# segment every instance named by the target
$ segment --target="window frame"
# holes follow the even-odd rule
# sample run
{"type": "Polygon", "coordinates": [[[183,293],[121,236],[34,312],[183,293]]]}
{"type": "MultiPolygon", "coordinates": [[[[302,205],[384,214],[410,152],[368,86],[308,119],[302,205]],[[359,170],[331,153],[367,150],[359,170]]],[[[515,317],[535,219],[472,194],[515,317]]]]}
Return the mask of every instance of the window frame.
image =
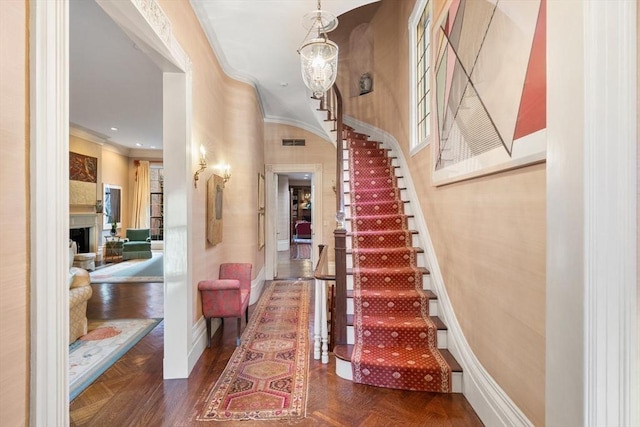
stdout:
{"type": "Polygon", "coordinates": [[[431,122],[433,109],[432,108],[432,89],[431,72],[432,44],[433,4],[432,0],[418,0],[416,3],[408,21],[409,37],[409,56],[410,60],[409,75],[409,94],[409,106],[410,118],[409,123],[410,147],[410,155],[413,155],[430,144],[432,129],[431,122]],[[424,61],[425,56],[418,58],[418,25],[425,14],[429,21],[426,29],[426,33],[429,37],[429,46],[426,48],[428,61],[424,61]],[[422,96],[425,97],[424,104],[420,105],[417,92],[419,79],[418,72],[419,58],[425,65],[425,77],[429,80],[425,81],[428,91],[422,96]],[[427,133],[424,138],[420,138],[419,127],[419,120],[418,115],[421,107],[426,107],[425,117],[421,117],[420,124],[424,120],[428,120],[427,133]]]}

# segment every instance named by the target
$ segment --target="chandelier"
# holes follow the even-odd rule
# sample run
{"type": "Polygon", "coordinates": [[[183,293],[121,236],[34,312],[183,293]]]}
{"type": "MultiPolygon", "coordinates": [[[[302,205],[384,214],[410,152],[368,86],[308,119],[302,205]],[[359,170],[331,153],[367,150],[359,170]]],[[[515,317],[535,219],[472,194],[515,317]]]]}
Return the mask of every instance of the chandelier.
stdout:
{"type": "Polygon", "coordinates": [[[306,86],[312,91],[314,98],[320,98],[334,83],[336,79],[338,64],[338,47],[335,43],[328,39],[327,33],[335,29],[338,24],[337,18],[328,12],[321,10],[321,2],[318,0],[317,10],[304,15],[303,20],[303,26],[309,30],[301,46],[298,50],[301,62],[301,69],[303,80],[306,86]],[[308,39],[309,35],[313,32],[315,33],[312,39],[308,39]]]}

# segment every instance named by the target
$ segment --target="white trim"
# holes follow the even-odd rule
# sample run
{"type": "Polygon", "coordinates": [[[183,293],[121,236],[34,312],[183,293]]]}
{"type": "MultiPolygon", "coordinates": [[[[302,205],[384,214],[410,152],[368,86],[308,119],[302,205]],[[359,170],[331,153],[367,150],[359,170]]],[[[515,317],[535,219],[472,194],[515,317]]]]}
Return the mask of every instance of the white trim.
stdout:
{"type": "MultiPolygon", "coordinates": [[[[417,0],[408,21],[409,43],[409,130],[410,142],[409,140],[410,155],[412,156],[430,144],[430,136],[421,141],[418,141],[417,121],[416,70],[417,66],[416,47],[417,40],[416,27],[428,2],[430,9],[429,13],[430,17],[431,27],[433,22],[433,3],[428,0],[417,0]]],[[[429,58],[430,64],[430,69],[433,70],[433,64],[431,63],[433,55],[429,58]]],[[[429,106],[433,114],[432,103],[429,99],[429,106]]],[[[431,41],[433,39],[432,34],[430,34],[431,41]]],[[[431,47],[430,52],[433,52],[431,47]]]]}
{"type": "Polygon", "coordinates": [[[140,1],[97,0],[98,3],[136,44],[144,52],[163,70],[163,165],[165,181],[165,193],[164,252],[172,254],[170,263],[164,257],[165,286],[164,305],[164,362],[163,375],[164,379],[187,378],[202,351],[195,344],[189,332],[192,328],[194,289],[191,285],[193,269],[190,256],[192,236],[191,218],[193,209],[191,201],[193,193],[191,185],[193,153],[198,149],[191,139],[192,117],[192,76],[191,61],[171,31],[171,23],[155,0],[140,1]]]}
{"type": "MultiPolygon", "coordinates": [[[[316,135],[329,142],[332,142],[335,147],[336,143],[335,139],[328,135],[324,128],[311,127],[308,123],[281,117],[270,116],[264,118],[264,123],[270,123],[286,125],[296,127],[307,131],[316,135]]],[[[310,102],[319,102],[314,100],[313,100],[310,102]]]]}
{"type": "Polygon", "coordinates": [[[249,305],[256,304],[262,294],[265,282],[265,270],[264,265],[258,275],[252,280],[250,300],[249,305]]]}
{"type": "Polygon", "coordinates": [[[190,60],[171,31],[171,23],[155,0],[140,1],[136,0],[97,0],[98,3],[136,44],[144,52],[163,70],[163,162],[165,182],[165,228],[164,251],[172,254],[170,263],[164,258],[165,285],[164,306],[165,323],[164,340],[164,364],[163,375],[164,379],[187,378],[193,366],[191,361],[200,355],[194,345],[190,331],[192,327],[194,288],[190,285],[192,281],[191,249],[192,233],[191,221],[192,213],[192,154],[198,148],[184,149],[196,144],[191,139],[192,115],[192,73],[190,60]]]}
{"type": "MultiPolygon", "coordinates": [[[[323,186],[323,172],[322,164],[265,164],[265,261],[266,265],[265,274],[266,280],[273,280],[276,273],[277,265],[277,229],[276,225],[277,215],[277,183],[276,174],[284,174],[294,172],[309,172],[313,174],[311,181],[312,193],[312,219],[318,219],[322,218],[323,208],[322,198],[323,186]]],[[[312,241],[312,264],[318,257],[317,250],[319,242],[323,242],[323,226],[313,228],[312,241]]]]}
{"type": "MultiPolygon", "coordinates": [[[[438,296],[439,309],[438,315],[448,327],[448,349],[453,355],[463,368],[463,393],[485,425],[510,427],[533,425],[524,414],[502,389],[484,368],[474,354],[467,341],[458,322],[447,293],[434,249],[422,210],[418,208],[412,210],[416,226],[424,246],[425,254],[431,274],[432,289],[438,296]]],[[[345,116],[344,120],[346,124],[370,136],[372,140],[380,141],[391,149],[401,169],[409,200],[419,200],[404,156],[397,141],[391,134],[361,121],[345,116]]]]}
{"type": "Polygon", "coordinates": [[[585,2],[584,7],[584,52],[585,56],[584,79],[584,212],[584,249],[585,305],[584,309],[585,351],[584,380],[585,384],[584,425],[639,426],[638,404],[640,400],[638,362],[637,219],[636,207],[637,201],[637,74],[636,1],[617,2],[585,2]]]}
{"type": "Polygon", "coordinates": [[[69,297],[68,285],[69,263],[68,257],[69,221],[68,160],[69,113],[68,61],[69,7],[68,2],[35,1],[31,3],[30,30],[31,143],[30,150],[30,255],[31,273],[30,304],[31,321],[30,400],[29,404],[30,426],[68,425],[69,417],[68,397],[69,393],[68,377],[69,297]]]}
{"type": "Polygon", "coordinates": [[[83,128],[76,124],[70,123],[69,126],[69,134],[76,137],[92,142],[99,145],[103,145],[107,142],[109,138],[92,131],[83,128]]]}
{"type": "MultiPolygon", "coordinates": [[[[69,216],[68,192],[69,110],[69,62],[68,45],[69,17],[68,2],[45,2],[33,2],[31,21],[31,159],[30,169],[31,179],[31,326],[31,373],[30,419],[33,426],[66,425],[69,419],[68,396],[68,285],[68,251],[67,247],[69,216]]],[[[190,140],[191,122],[191,73],[188,59],[175,39],[171,38],[169,47],[160,39],[150,22],[159,22],[154,20],[161,11],[157,5],[146,4],[146,11],[155,15],[154,19],[148,19],[131,1],[98,0],[100,4],[125,31],[138,42],[163,70],[183,75],[182,86],[174,89],[183,94],[183,99],[174,109],[183,115],[177,118],[182,128],[172,127],[174,144],[184,148],[190,140]]],[[[182,378],[188,376],[191,340],[185,332],[191,328],[193,289],[188,286],[191,270],[182,272],[184,280],[176,288],[183,305],[167,304],[167,286],[165,282],[165,344],[169,341],[180,356],[168,363],[165,349],[165,374],[179,372],[182,378]],[[186,311],[186,315],[171,321],[174,311],[186,311]],[[180,346],[176,344],[185,335],[188,342],[180,346]]],[[[190,217],[191,207],[188,199],[180,198],[190,187],[190,173],[180,174],[179,158],[171,156],[165,164],[165,177],[168,169],[180,176],[167,206],[181,207],[187,211],[186,217],[190,217]]],[[[173,233],[168,232],[166,244],[183,257],[173,256],[171,267],[186,265],[189,242],[185,227],[176,226],[173,233]]],[[[165,261],[165,276],[175,280],[165,261]]],[[[163,120],[165,125],[170,113],[165,112],[163,120]]]]}

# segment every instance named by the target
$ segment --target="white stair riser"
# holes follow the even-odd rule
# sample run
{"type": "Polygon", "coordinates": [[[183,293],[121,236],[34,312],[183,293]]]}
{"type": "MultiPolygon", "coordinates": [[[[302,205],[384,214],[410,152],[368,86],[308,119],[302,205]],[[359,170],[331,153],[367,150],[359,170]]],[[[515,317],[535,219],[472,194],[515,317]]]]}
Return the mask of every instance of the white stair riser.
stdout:
{"type": "MultiPolygon", "coordinates": [[[[336,374],[340,377],[346,380],[353,381],[353,374],[351,364],[350,362],[337,358],[336,359],[336,374]]],[[[462,393],[463,387],[462,388],[463,381],[461,372],[452,372],[452,393],[462,393]]]]}
{"type": "MultiPolygon", "coordinates": [[[[436,299],[432,299],[430,300],[429,301],[429,315],[432,316],[438,316],[438,302],[436,299]]],[[[347,311],[347,315],[353,315],[354,313],[354,305],[353,298],[347,298],[346,309],[347,311]]]]}

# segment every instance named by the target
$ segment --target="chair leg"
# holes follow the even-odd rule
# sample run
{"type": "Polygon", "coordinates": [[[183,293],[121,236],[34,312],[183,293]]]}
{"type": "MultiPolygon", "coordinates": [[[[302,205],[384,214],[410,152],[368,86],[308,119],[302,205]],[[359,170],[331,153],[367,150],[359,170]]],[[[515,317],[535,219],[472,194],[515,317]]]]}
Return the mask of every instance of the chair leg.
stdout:
{"type": "Polygon", "coordinates": [[[207,342],[207,348],[210,348],[211,342],[211,318],[206,318],[206,324],[207,342]]]}
{"type": "Polygon", "coordinates": [[[241,337],[240,339],[241,333],[241,323],[242,317],[238,317],[237,320],[237,346],[240,346],[241,342],[241,337]]]}

